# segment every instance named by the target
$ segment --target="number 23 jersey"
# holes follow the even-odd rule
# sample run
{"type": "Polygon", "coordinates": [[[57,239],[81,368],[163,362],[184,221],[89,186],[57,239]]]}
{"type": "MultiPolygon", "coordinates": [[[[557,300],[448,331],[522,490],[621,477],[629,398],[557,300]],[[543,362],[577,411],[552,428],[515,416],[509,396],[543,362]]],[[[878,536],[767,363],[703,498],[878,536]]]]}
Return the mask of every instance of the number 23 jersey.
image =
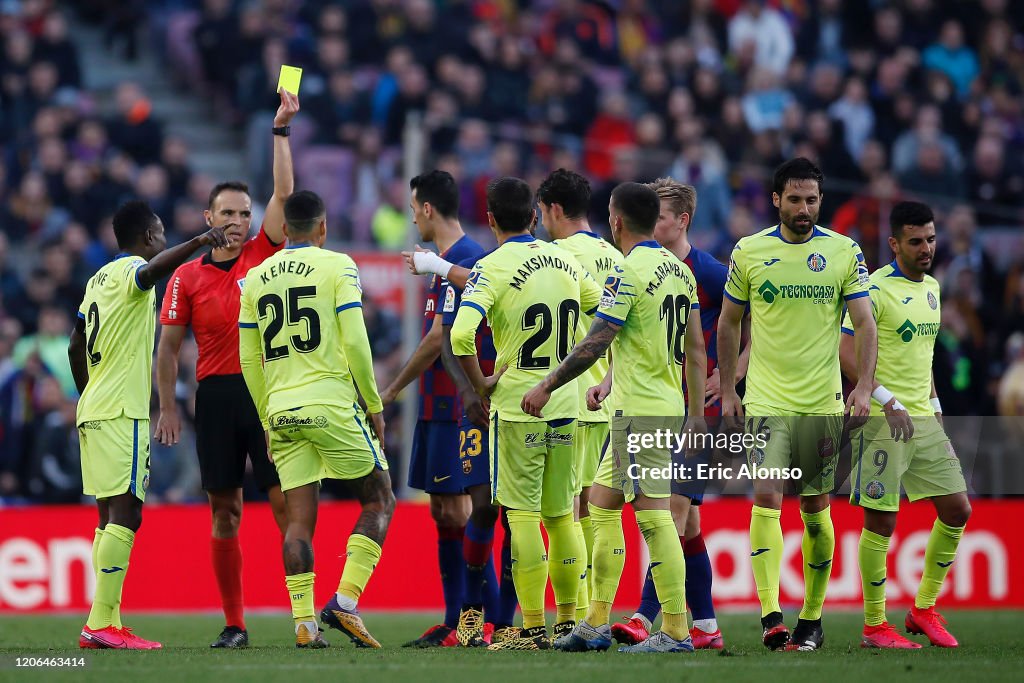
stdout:
{"type": "MultiPolygon", "coordinates": [[[[600,287],[571,253],[547,242],[523,234],[509,239],[475,265],[469,276],[451,333],[452,349],[457,356],[476,355],[476,332],[481,316],[487,317],[497,352],[496,368],[508,366],[492,394],[491,409],[503,420],[517,422],[537,420],[521,410],[521,399],[568,355],[577,341],[577,325],[581,314],[593,311],[599,303],[600,287]]],[[[544,419],[578,418],[577,384],[573,381],[555,391],[543,411],[544,419]]]]}
{"type": "Polygon", "coordinates": [[[258,328],[263,357],[263,371],[267,396],[267,415],[306,405],[332,405],[350,407],[357,401],[350,365],[342,346],[342,331],[338,313],[361,306],[361,287],[355,262],[347,255],[311,246],[286,248],[248,271],[242,293],[239,328],[258,328]]]}
{"type": "Polygon", "coordinates": [[[84,320],[89,380],[78,404],[76,420],[78,424],[88,421],[112,419],[122,416],[133,419],[149,420],[152,376],[152,363],[155,333],[155,292],[153,288],[143,289],[138,285],[137,272],[147,262],[139,256],[120,254],[111,262],[100,268],[88,282],[78,318],[84,320]]]}

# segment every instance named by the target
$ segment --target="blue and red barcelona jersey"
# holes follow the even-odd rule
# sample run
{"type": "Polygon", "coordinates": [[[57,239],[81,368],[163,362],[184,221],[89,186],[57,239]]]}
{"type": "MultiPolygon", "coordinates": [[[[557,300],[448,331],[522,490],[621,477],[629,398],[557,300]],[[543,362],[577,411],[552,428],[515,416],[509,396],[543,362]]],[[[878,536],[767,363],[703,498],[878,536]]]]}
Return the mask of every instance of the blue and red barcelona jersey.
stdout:
{"type": "MultiPolygon", "coordinates": [[[[420,397],[418,419],[425,421],[446,421],[457,422],[461,412],[455,385],[443,367],[439,357],[420,377],[419,388],[420,397]]],[[[427,293],[422,332],[424,337],[431,328],[440,303],[445,301],[447,281],[435,274],[431,278],[427,293]]],[[[460,263],[471,260],[474,264],[484,253],[483,247],[469,237],[465,235],[440,256],[453,263],[460,263]]]]}
{"type": "MultiPolygon", "coordinates": [[[[476,341],[477,355],[482,372],[486,376],[493,374],[495,366],[497,353],[493,341],[492,331],[484,318],[478,327],[476,341]]],[[[442,291],[442,301],[441,312],[443,325],[453,326],[460,305],[462,290],[445,279],[442,291]]],[[[466,259],[456,264],[472,270],[478,260],[491,252],[487,252],[476,257],[466,259]]]]}
{"type": "MultiPolygon", "coordinates": [[[[707,356],[707,371],[709,377],[717,366],[717,328],[722,306],[723,293],[728,271],[727,267],[709,254],[696,248],[692,247],[684,261],[690,268],[697,282],[697,290],[700,307],[701,322],[707,356]]],[[[705,414],[711,416],[721,415],[721,402],[717,401],[713,405],[705,408],[705,414]]]]}

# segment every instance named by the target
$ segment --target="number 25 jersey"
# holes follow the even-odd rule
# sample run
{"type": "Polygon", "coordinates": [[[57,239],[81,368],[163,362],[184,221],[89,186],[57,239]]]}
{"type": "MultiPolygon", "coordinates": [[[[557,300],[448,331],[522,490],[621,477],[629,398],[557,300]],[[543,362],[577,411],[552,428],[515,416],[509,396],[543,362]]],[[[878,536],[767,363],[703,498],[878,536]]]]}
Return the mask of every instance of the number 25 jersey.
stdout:
{"type": "Polygon", "coordinates": [[[257,328],[259,334],[240,334],[240,350],[243,369],[260,351],[251,346],[257,338],[263,357],[264,397],[253,396],[264,420],[280,411],[308,405],[330,405],[350,407],[357,401],[353,373],[360,378],[360,388],[371,412],[381,409],[371,368],[352,368],[344,350],[345,336],[358,335],[359,330],[343,330],[339,316],[344,311],[361,307],[361,287],[355,262],[347,255],[311,246],[285,248],[248,272],[242,294],[239,321],[240,333],[257,328]]]}
{"type": "Polygon", "coordinates": [[[122,416],[133,419],[149,420],[152,377],[152,363],[155,333],[155,292],[153,288],[143,289],[138,285],[137,272],[147,262],[139,256],[120,254],[114,260],[100,268],[88,282],[78,317],[84,320],[89,380],[78,404],[76,419],[78,424],[88,421],[112,419],[122,416]]]}

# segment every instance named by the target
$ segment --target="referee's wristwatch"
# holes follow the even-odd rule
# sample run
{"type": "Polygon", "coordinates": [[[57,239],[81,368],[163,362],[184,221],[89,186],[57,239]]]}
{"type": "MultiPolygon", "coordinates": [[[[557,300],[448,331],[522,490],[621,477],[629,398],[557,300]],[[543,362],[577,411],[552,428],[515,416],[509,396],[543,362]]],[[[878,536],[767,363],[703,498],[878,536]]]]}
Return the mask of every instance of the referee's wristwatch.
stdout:
{"type": "Polygon", "coordinates": [[[290,126],[284,126],[280,127],[272,127],[272,134],[276,136],[288,137],[290,134],[290,126]]]}

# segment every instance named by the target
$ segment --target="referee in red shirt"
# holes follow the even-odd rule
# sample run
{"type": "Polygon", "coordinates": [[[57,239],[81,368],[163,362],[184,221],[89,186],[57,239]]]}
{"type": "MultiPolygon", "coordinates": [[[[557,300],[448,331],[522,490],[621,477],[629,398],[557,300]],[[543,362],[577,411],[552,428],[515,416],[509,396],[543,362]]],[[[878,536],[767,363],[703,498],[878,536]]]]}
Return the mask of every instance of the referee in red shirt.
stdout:
{"type": "Polygon", "coordinates": [[[211,648],[237,648],[249,645],[243,614],[242,555],[238,537],[243,505],[242,484],[248,455],[259,488],[268,492],[273,514],[283,535],[286,527],[285,504],[275,467],[267,455],[264,429],[240,371],[238,324],[241,291],[247,271],[284,247],[284,202],[293,192],[294,183],[288,125],[299,109],[298,97],[281,89],[281,103],[274,120],[274,193],[266,207],[263,228],[250,240],[251,200],[245,183],[228,181],[214,186],[204,216],[210,227],[223,227],[230,244],[180,266],[170,280],[164,296],[160,320],[162,326],[157,355],[157,377],[160,411],[155,437],[165,446],[179,442],[181,427],[175,395],[180,347],[190,324],[198,347],[195,413],[196,443],[203,485],[212,508],[212,560],[225,616],[225,627],[211,648]]]}

